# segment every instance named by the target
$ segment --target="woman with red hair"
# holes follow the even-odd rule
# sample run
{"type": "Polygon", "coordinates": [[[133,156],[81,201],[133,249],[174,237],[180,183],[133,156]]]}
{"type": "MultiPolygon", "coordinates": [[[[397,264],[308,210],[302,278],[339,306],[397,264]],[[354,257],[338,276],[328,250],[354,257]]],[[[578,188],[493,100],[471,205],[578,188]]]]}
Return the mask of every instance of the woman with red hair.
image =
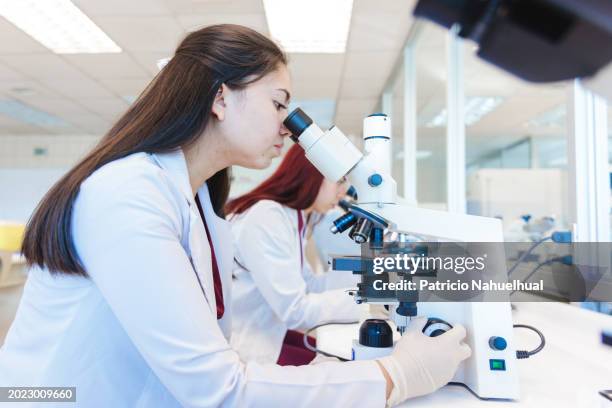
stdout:
{"type": "Polygon", "coordinates": [[[276,172],[252,191],[228,203],[226,211],[230,216],[235,243],[235,257],[232,313],[233,317],[232,334],[232,345],[244,361],[253,360],[263,363],[277,363],[281,365],[297,365],[308,364],[316,355],[302,346],[302,335],[293,330],[309,328],[326,321],[359,319],[359,308],[345,290],[331,287],[329,279],[330,273],[315,275],[305,257],[306,231],[314,214],[322,214],[333,208],[346,193],[348,185],[343,181],[336,183],[326,180],[318,170],[306,159],[304,152],[298,145],[294,145],[287,153],[276,172]]]}

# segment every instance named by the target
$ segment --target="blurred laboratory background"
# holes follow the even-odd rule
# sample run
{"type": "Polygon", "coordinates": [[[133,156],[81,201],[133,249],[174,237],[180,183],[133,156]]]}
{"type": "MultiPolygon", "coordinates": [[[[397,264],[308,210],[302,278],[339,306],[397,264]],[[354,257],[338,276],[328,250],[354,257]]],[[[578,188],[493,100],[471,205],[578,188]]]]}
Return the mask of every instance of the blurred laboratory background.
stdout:
{"type": "MultiPolygon", "coordinates": [[[[292,107],[301,106],[322,128],[335,124],[360,147],[363,118],[376,111],[391,116],[393,133],[393,173],[401,196],[418,206],[502,218],[506,241],[536,241],[555,229],[579,232],[583,241],[610,241],[610,169],[612,126],[612,107],[576,82],[541,84],[527,83],[477,58],[475,44],[458,39],[451,31],[411,16],[416,0],[337,0],[333,1],[253,0],[23,0],[0,3],[0,247],[0,345],[14,313],[27,272],[19,252],[24,225],[43,194],[101,138],[158,72],[158,60],[171,56],[180,39],[193,29],[217,23],[235,23],[253,28],[277,40],[288,53],[293,84],[292,107]],[[601,192],[602,176],[605,180],[605,196],[601,192]]],[[[232,196],[249,190],[273,171],[278,160],[266,171],[233,168],[232,196]]],[[[593,303],[592,308],[610,314],[609,304],[593,303]]]]}

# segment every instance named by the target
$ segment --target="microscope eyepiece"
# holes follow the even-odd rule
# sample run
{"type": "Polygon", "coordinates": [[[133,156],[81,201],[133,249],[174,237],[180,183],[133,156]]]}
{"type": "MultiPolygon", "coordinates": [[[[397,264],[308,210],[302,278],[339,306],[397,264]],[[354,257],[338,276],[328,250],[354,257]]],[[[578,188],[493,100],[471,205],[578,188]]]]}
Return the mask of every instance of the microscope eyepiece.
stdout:
{"type": "Polygon", "coordinates": [[[284,126],[292,133],[291,139],[295,142],[297,142],[297,140],[300,136],[313,122],[311,118],[299,108],[297,108],[291,112],[283,122],[284,126]]]}
{"type": "Polygon", "coordinates": [[[358,199],[358,195],[356,190],[354,186],[351,185],[347,191],[346,195],[350,197],[354,200],[356,200],[358,199]]]}

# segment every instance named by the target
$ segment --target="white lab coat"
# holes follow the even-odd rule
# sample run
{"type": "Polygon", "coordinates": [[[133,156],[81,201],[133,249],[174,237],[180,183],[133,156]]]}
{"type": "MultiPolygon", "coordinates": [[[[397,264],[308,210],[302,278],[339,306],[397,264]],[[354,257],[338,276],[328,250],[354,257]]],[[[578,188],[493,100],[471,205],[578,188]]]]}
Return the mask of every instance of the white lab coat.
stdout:
{"type": "MultiPolygon", "coordinates": [[[[228,306],[222,322],[216,319],[210,251],[204,227],[192,194],[183,152],[178,150],[167,154],[137,153],[103,166],[83,182],[73,210],[72,230],[80,260],[91,278],[49,274],[46,270],[33,269],[27,280],[16,317],[0,350],[0,386],[76,386],[77,403],[66,403],[65,407],[138,407],[293,406],[384,406],[385,382],[375,362],[325,363],[298,368],[243,363],[228,344],[230,311],[228,306]],[[195,273],[199,275],[204,291],[198,285],[195,273]]],[[[230,280],[232,257],[230,231],[226,221],[217,217],[212,210],[207,188],[203,185],[199,193],[218,259],[226,305],[231,301],[230,280]]]]}
{"type": "Polygon", "coordinates": [[[346,292],[347,287],[340,289],[333,283],[335,274],[351,274],[344,271],[331,271],[321,275],[314,274],[305,256],[305,239],[299,239],[297,210],[270,200],[261,200],[243,213],[230,217],[235,242],[234,291],[232,305],[233,324],[231,344],[243,361],[256,361],[262,363],[275,363],[278,359],[287,329],[304,330],[324,322],[358,320],[362,310],[346,292]]]}

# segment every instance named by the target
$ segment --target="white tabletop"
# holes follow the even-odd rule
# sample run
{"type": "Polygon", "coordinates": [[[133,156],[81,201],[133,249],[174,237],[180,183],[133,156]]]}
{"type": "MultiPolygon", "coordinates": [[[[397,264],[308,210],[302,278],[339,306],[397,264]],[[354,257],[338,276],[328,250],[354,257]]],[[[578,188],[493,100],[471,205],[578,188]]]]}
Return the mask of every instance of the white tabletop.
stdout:
{"type": "MultiPolygon", "coordinates": [[[[598,394],[599,390],[612,389],[612,347],[601,344],[601,332],[603,328],[612,329],[612,316],[596,313],[563,303],[525,302],[514,304],[513,317],[514,323],[529,324],[541,330],[546,338],[546,347],[539,353],[527,359],[518,361],[520,379],[521,397],[520,401],[485,401],[479,400],[463,387],[453,386],[446,386],[431,395],[410,400],[403,405],[407,407],[494,407],[573,407],[612,407],[612,403],[598,394]]],[[[322,350],[349,358],[352,339],[357,337],[358,325],[342,326],[324,326],[317,330],[317,345],[322,350]]],[[[539,345],[539,338],[529,330],[516,328],[515,333],[515,342],[521,349],[530,350],[539,345]]]]}

